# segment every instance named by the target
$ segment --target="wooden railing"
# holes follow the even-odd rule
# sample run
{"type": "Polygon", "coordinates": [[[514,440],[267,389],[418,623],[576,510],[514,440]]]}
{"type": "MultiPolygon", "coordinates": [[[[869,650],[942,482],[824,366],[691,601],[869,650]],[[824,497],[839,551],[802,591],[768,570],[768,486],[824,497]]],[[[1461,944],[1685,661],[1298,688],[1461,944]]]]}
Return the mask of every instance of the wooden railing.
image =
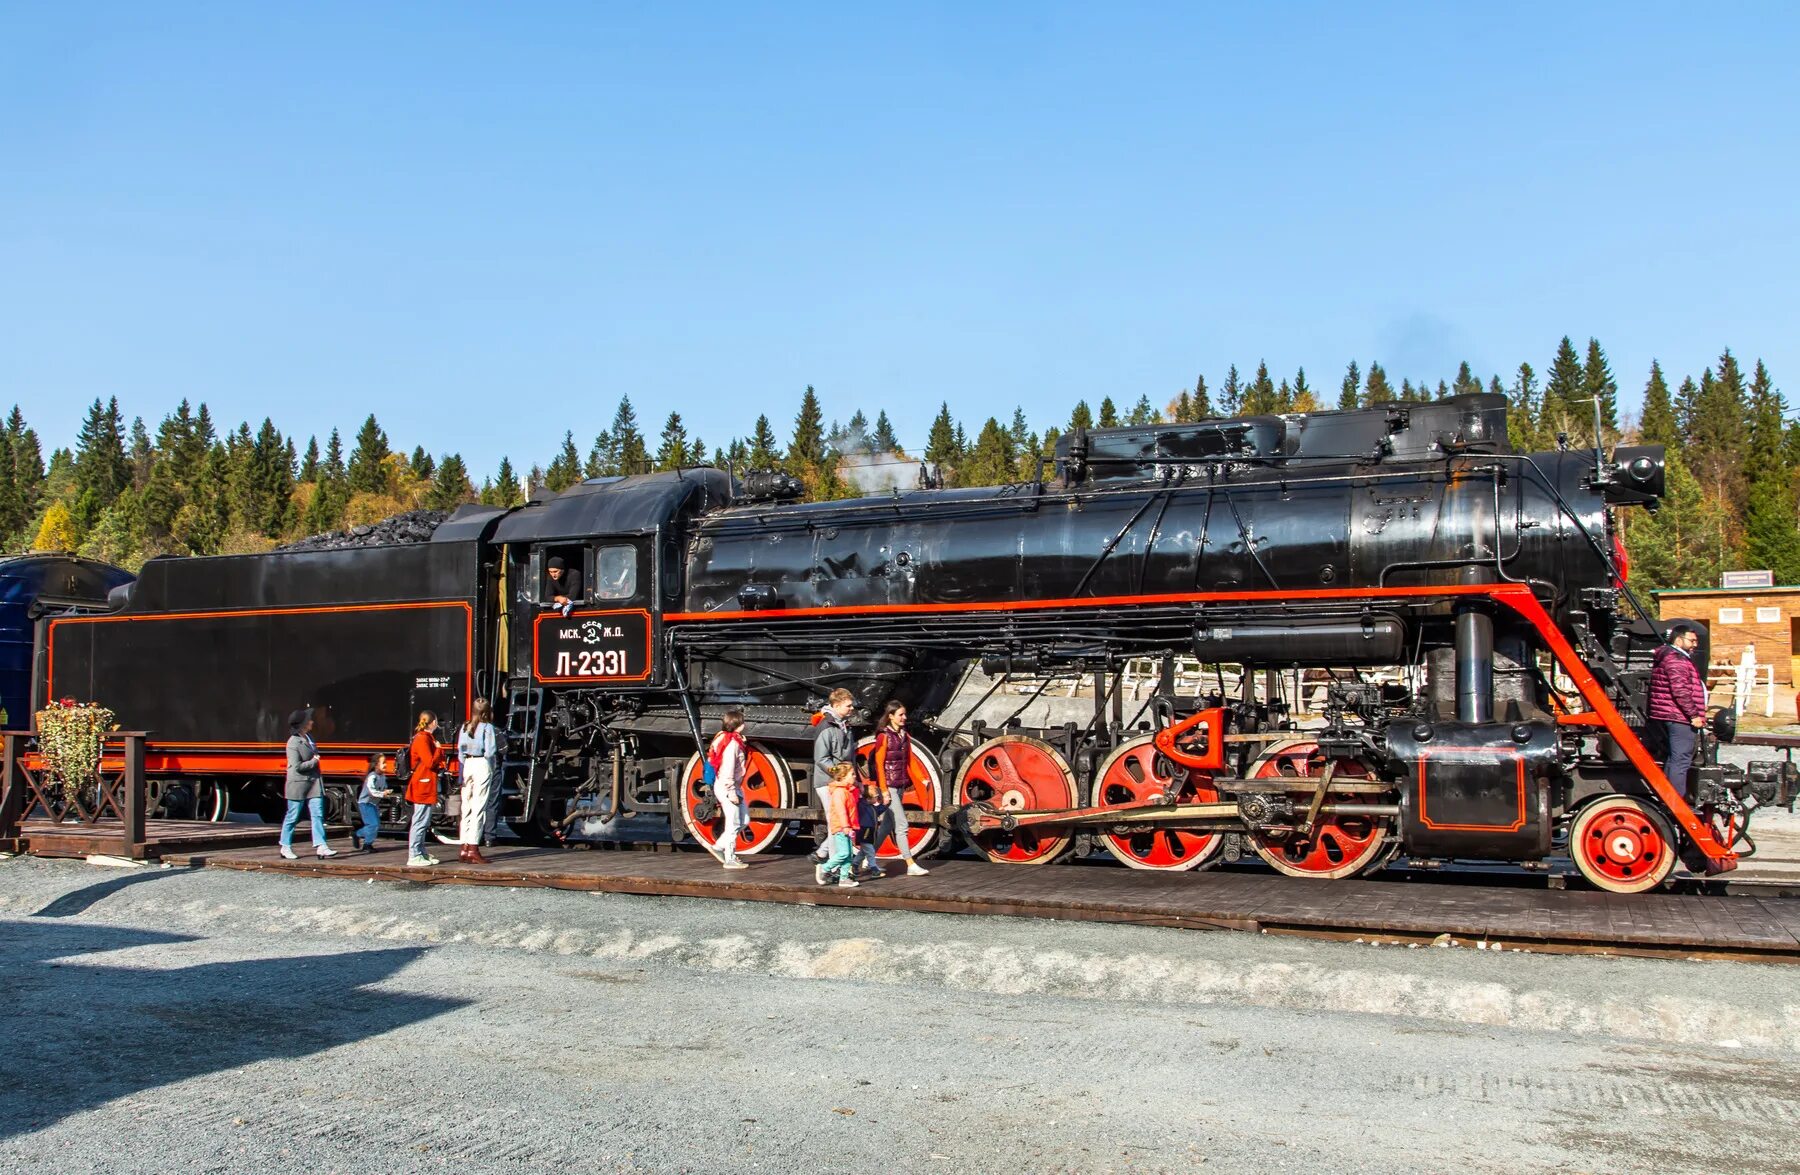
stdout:
{"type": "Polygon", "coordinates": [[[147,731],[113,731],[102,736],[103,756],[97,783],[70,794],[45,769],[33,746],[36,736],[30,731],[1,731],[0,763],[0,850],[17,851],[24,822],[41,820],[54,825],[79,824],[89,826],[115,820],[122,824],[125,855],[135,860],[145,859],[146,790],[144,768],[147,731]]]}

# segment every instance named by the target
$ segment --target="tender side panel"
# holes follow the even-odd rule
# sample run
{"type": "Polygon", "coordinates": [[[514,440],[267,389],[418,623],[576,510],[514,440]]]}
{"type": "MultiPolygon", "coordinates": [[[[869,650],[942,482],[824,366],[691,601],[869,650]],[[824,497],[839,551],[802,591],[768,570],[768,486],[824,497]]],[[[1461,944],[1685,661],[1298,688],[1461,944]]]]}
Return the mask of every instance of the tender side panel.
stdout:
{"type": "Polygon", "coordinates": [[[404,741],[410,729],[410,696],[424,678],[453,682],[464,704],[473,696],[473,610],[467,602],[443,602],[61,619],[50,622],[48,684],[51,696],[95,700],[114,710],[122,727],[151,730],[155,743],[166,745],[277,745],[285,742],[287,713],[301,705],[322,708],[315,734],[321,746],[391,748],[404,741]]]}

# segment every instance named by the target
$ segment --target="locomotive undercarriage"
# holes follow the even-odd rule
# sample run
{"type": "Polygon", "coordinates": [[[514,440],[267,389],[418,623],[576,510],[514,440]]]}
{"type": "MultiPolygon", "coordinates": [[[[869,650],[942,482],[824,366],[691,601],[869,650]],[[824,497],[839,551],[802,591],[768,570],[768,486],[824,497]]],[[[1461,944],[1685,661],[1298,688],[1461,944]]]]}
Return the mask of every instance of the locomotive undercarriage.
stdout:
{"type": "MultiPolygon", "coordinates": [[[[821,813],[811,794],[809,705],[838,684],[880,682],[873,700],[907,700],[920,753],[910,797],[915,852],[963,843],[994,862],[1039,865],[1098,848],[1136,869],[1188,870],[1255,856],[1288,875],[1329,879],[1379,870],[1401,853],[1425,865],[1472,858],[1531,864],[1567,850],[1583,873],[1606,889],[1639,890],[1663,880],[1683,852],[1699,868],[1707,862],[1592,710],[1570,715],[1569,683],[1552,682],[1558,665],[1528,623],[1475,592],[1458,598],[1417,589],[1355,599],[1260,604],[1185,602],[1067,613],[871,618],[797,628],[777,614],[719,633],[676,629],[669,649],[695,665],[696,690],[681,707],[653,707],[609,691],[565,691],[552,702],[533,829],[570,839],[640,840],[644,821],[668,838],[712,844],[721,824],[700,775],[693,728],[712,729],[728,704],[753,708],[751,818],[739,852],[766,852],[790,835],[817,835],[821,813]],[[1034,729],[1010,722],[947,721],[956,668],[977,664],[996,675],[996,687],[1022,673],[1049,685],[1079,676],[1094,681],[1092,720],[1034,729]],[[1240,688],[1206,690],[1175,693],[1171,655],[1232,650],[1240,688]],[[1324,727],[1299,728],[1293,701],[1272,684],[1300,671],[1325,691],[1324,727]],[[1163,680],[1127,719],[1120,669],[1129,658],[1163,657],[1163,680]],[[1405,665],[1402,682],[1370,680],[1369,668],[1405,665]],[[1300,652],[1327,653],[1328,664],[1307,664],[1300,652]]],[[[1693,818],[1725,847],[1740,845],[1755,789],[1711,763],[1701,771],[1693,818]]],[[[1632,713],[1625,674],[1612,673],[1611,701],[1632,713]]]]}

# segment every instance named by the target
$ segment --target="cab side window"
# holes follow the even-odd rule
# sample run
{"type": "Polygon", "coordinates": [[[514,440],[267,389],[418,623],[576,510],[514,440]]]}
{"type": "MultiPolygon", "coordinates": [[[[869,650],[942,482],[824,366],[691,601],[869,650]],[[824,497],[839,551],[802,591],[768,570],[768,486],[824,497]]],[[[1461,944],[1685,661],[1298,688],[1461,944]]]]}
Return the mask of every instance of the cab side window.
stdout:
{"type": "Polygon", "coordinates": [[[596,600],[615,601],[629,599],[637,595],[637,549],[630,545],[603,546],[597,551],[595,563],[596,570],[593,596],[596,600]]]}
{"type": "Polygon", "coordinates": [[[582,571],[584,551],[580,545],[545,547],[540,588],[540,602],[549,603],[557,596],[563,596],[579,602],[584,599],[582,571]]]}

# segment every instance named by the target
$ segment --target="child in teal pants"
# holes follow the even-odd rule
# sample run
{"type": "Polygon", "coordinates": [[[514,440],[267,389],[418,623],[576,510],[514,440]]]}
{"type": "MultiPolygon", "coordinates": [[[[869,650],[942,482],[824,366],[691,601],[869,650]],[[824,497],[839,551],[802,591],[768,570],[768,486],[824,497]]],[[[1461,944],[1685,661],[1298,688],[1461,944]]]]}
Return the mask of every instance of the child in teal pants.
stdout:
{"type": "Polygon", "coordinates": [[[839,888],[856,888],[859,884],[853,877],[853,847],[854,817],[849,801],[850,784],[855,770],[852,763],[844,762],[832,768],[825,803],[828,833],[826,862],[815,867],[815,881],[821,885],[831,884],[834,879],[839,888]]]}

